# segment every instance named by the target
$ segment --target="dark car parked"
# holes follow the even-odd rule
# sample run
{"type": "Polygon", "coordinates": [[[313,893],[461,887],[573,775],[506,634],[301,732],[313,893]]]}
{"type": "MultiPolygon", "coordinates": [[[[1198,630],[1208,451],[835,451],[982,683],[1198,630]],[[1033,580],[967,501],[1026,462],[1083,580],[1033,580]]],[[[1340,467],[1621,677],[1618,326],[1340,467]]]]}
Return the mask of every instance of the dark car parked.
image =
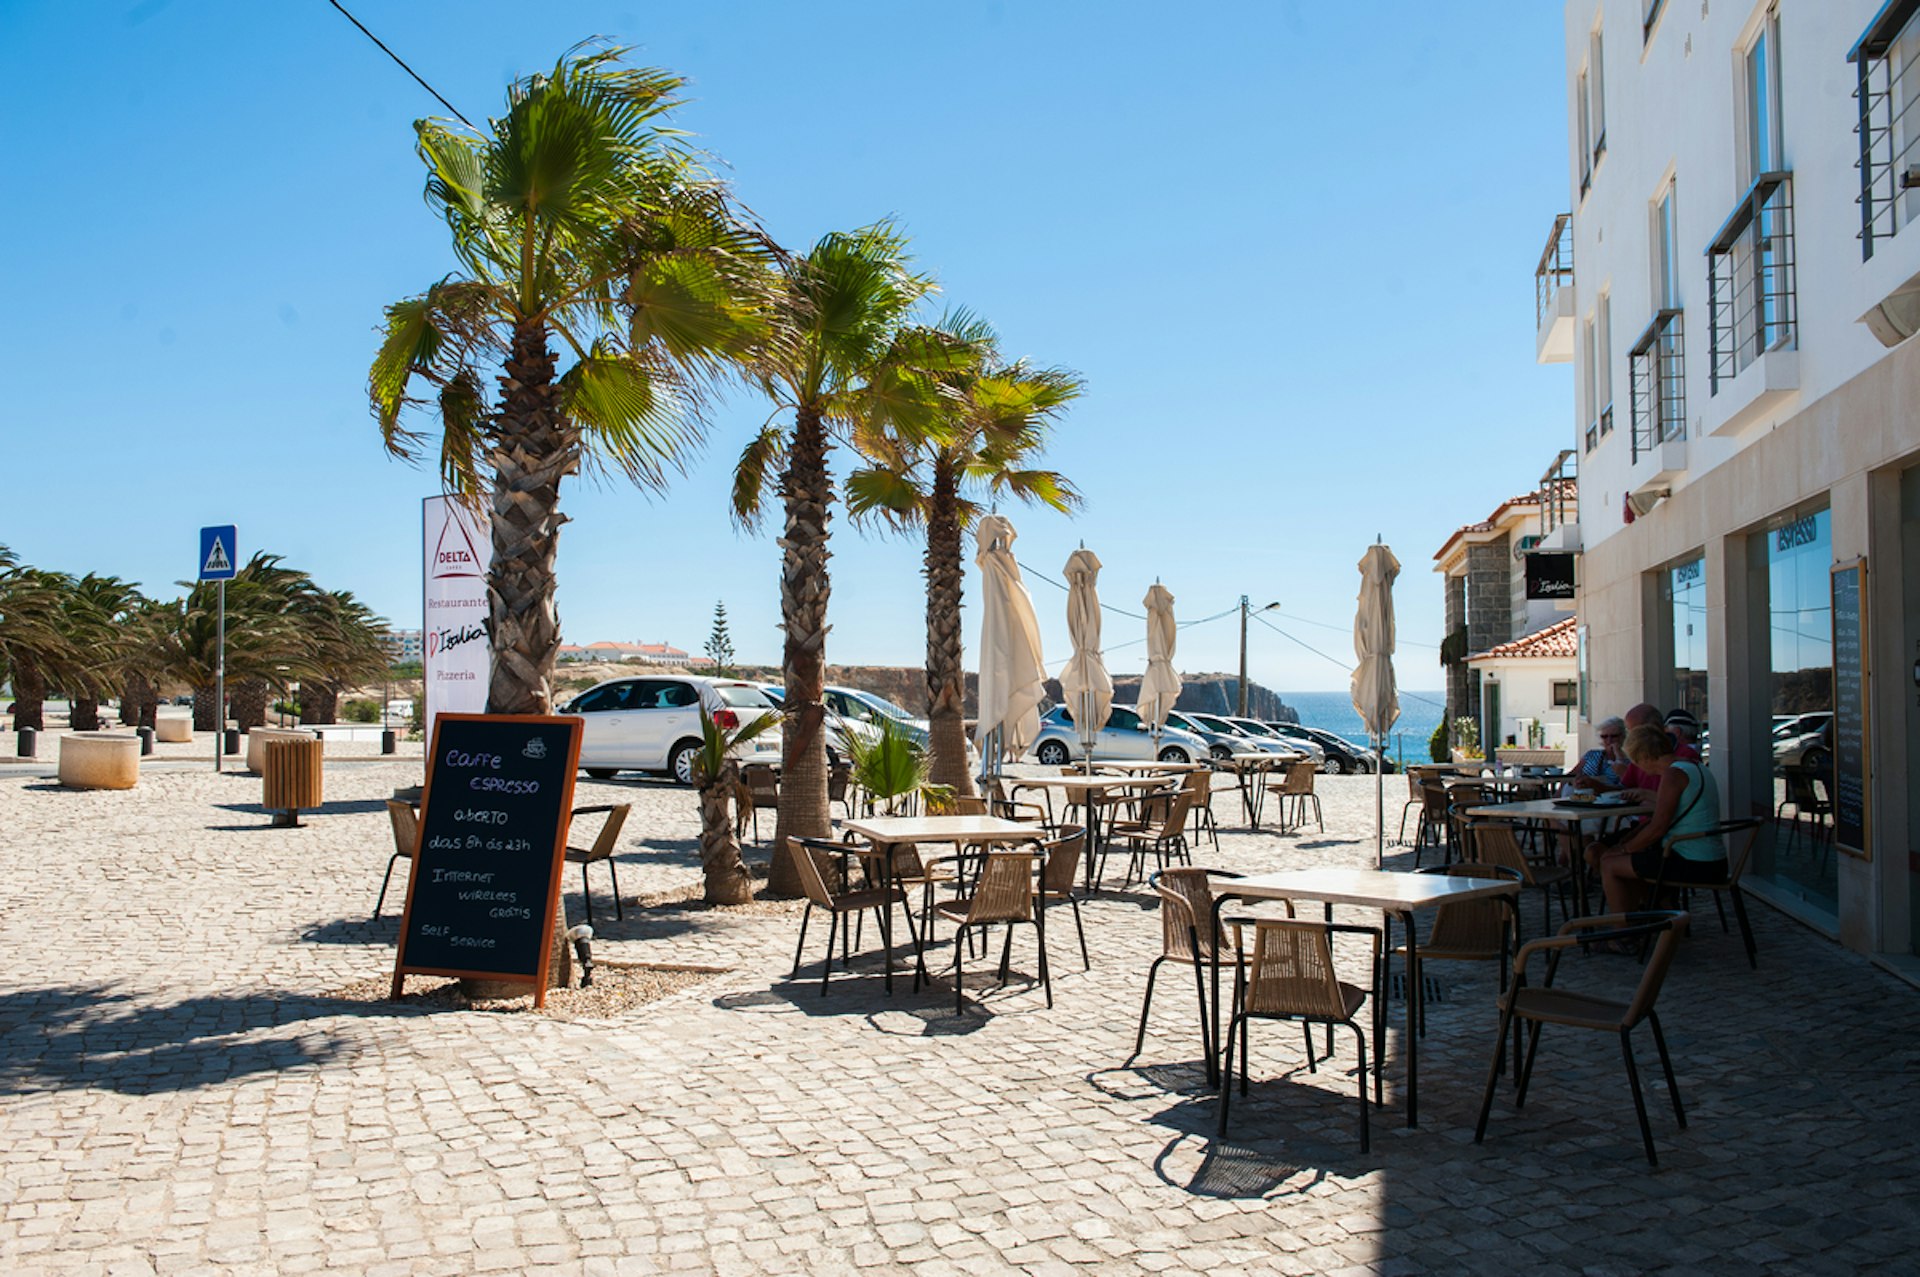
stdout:
{"type": "Polygon", "coordinates": [[[1268,726],[1285,736],[1319,745],[1326,754],[1321,769],[1325,773],[1347,774],[1372,772],[1373,758],[1364,748],[1333,732],[1292,723],[1268,722],[1268,726]]]}

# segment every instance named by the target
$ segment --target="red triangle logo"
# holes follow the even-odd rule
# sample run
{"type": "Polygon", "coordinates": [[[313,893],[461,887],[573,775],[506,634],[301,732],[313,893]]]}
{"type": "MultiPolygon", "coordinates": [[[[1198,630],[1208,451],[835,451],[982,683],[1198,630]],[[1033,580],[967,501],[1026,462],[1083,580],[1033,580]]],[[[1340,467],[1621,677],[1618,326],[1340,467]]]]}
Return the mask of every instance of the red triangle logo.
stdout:
{"type": "Polygon", "coordinates": [[[459,516],[457,507],[449,502],[447,516],[439,541],[434,550],[430,575],[434,579],[461,577],[485,578],[486,565],[479,555],[467,530],[465,520],[459,516]]]}

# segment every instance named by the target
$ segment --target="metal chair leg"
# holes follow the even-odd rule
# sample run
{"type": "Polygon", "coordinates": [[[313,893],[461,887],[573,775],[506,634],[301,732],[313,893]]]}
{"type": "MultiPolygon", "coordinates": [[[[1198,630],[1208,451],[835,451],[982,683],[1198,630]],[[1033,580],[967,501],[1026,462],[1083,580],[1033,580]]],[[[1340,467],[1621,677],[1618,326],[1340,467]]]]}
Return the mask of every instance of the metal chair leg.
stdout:
{"type": "Polygon", "coordinates": [[[1541,1021],[1533,1020],[1528,1024],[1528,1043],[1524,1061],[1516,1081],[1516,1090],[1515,1105],[1516,1109],[1523,1107],[1535,1060],[1542,1027],[1541,1021]]]}
{"type": "Polygon", "coordinates": [[[797,978],[801,962],[807,930],[813,908],[812,902],[808,901],[803,915],[799,938],[796,948],[793,966],[790,978],[797,978]]]}
{"type": "Polygon", "coordinates": [[[377,899],[373,919],[378,920],[390,883],[391,874],[395,864],[401,857],[401,853],[397,852],[390,857],[383,880],[382,886],[377,899]]]}
{"type": "Polygon", "coordinates": [[[1225,1052],[1220,1077],[1217,1134],[1223,1137],[1226,1132],[1232,1085],[1232,1053],[1237,1034],[1243,1027],[1243,1017],[1236,1015],[1230,1020],[1225,1052]]]}
{"type": "Polygon", "coordinates": [[[1473,1139],[1476,1144],[1483,1142],[1493,1100],[1504,1059],[1507,1036],[1512,1025],[1513,1017],[1511,1005],[1502,1008],[1502,1017],[1497,1035],[1492,1061],[1489,1065],[1483,1096],[1473,1139]]]}
{"type": "Polygon", "coordinates": [[[583,898],[587,923],[591,925],[593,918],[593,912],[591,906],[591,898],[590,883],[588,877],[588,865],[583,861],[581,867],[583,887],[583,898]]]}
{"type": "Polygon", "coordinates": [[[1355,1031],[1358,1043],[1358,1089],[1360,1108],[1361,1152],[1366,1154],[1370,1149],[1370,1135],[1369,1106],[1367,1092],[1367,1061],[1365,1033],[1357,1023],[1349,1024],[1355,1031]]]}
{"type": "Polygon", "coordinates": [[[1657,1167],[1657,1159],[1639,1077],[1631,1046],[1629,1031],[1623,1028],[1619,1034],[1627,1074],[1635,1105],[1646,1154],[1650,1165],[1657,1167]]]}
{"type": "Polygon", "coordinates": [[[1667,1046],[1656,1015],[1649,1011],[1648,1020],[1658,1053],[1676,1117],[1678,1126],[1683,1129],[1688,1125],[1679,1094],[1667,1046]]]}
{"type": "Polygon", "coordinates": [[[836,911],[831,914],[829,939],[827,944],[821,982],[821,996],[826,996],[833,958],[834,941],[837,933],[841,936],[844,944],[844,935],[846,928],[842,921],[842,916],[836,911]]]}
{"type": "MultiPolygon", "coordinates": [[[[1159,968],[1167,959],[1163,956],[1155,959],[1150,965],[1148,977],[1136,1039],[1136,1044],[1133,1052],[1123,1063],[1123,1067],[1129,1065],[1142,1054],[1144,1047],[1144,1038],[1147,1027],[1153,991],[1159,968]]],[[[1207,1028],[1204,1003],[1204,987],[1202,993],[1202,1024],[1203,1040],[1207,1035],[1207,1028]]]]}
{"type": "Polygon", "coordinates": [[[1751,969],[1757,969],[1757,947],[1745,906],[1742,893],[1737,884],[1731,891],[1734,908],[1751,969]]]}
{"type": "Polygon", "coordinates": [[[624,921],[623,904],[618,884],[616,861],[610,856],[607,861],[616,905],[616,921],[624,921]]]}

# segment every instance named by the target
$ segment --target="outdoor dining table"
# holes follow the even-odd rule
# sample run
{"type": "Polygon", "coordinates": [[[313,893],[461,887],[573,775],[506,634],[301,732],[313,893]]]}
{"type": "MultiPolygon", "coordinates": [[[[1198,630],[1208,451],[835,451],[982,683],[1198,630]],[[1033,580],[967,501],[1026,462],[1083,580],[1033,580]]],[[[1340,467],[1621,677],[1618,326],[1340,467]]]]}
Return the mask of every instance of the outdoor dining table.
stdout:
{"type": "MultiPolygon", "coordinates": [[[[1417,1126],[1418,1030],[1422,992],[1413,974],[1417,967],[1417,936],[1413,914],[1448,903],[1518,896],[1520,884],[1516,881],[1326,866],[1216,881],[1213,924],[1218,937],[1223,905],[1229,901],[1321,901],[1327,906],[1346,904],[1382,911],[1382,943],[1373,985],[1373,1027],[1376,1106],[1382,1104],[1385,1064],[1383,1002],[1390,983],[1392,923],[1397,916],[1405,925],[1408,951],[1406,1058],[1407,1064],[1407,1126],[1417,1126]]],[[[1215,945],[1212,978],[1213,1049],[1220,1049],[1219,944],[1215,945]]],[[[1209,1080],[1218,1082],[1220,1068],[1231,1067],[1231,1061],[1209,1059],[1209,1080]]]]}
{"type": "Polygon", "coordinates": [[[1207,763],[1146,760],[1107,760],[1093,762],[1093,768],[1096,774],[1103,772],[1178,775],[1210,769],[1207,763]]]}
{"type": "Polygon", "coordinates": [[[1245,813],[1252,831],[1259,831],[1269,777],[1274,770],[1286,768],[1295,762],[1305,760],[1306,754],[1261,752],[1235,753],[1223,758],[1217,757],[1210,761],[1216,770],[1233,773],[1237,777],[1245,813]]]}
{"type": "Polygon", "coordinates": [[[1641,802],[1573,803],[1563,799],[1535,799],[1483,805],[1467,809],[1466,815],[1472,818],[1518,822],[1537,821],[1565,826],[1569,833],[1577,907],[1582,916],[1588,914],[1585,821],[1650,816],[1654,810],[1654,804],[1641,802]]]}
{"type": "Polygon", "coordinates": [[[1084,868],[1088,889],[1092,889],[1095,879],[1095,864],[1106,847],[1108,829],[1112,822],[1111,810],[1104,826],[1100,818],[1100,806],[1116,807],[1119,803],[1109,796],[1117,791],[1162,789],[1170,777],[1155,775],[1133,776],[1113,776],[1057,775],[1014,779],[1010,783],[1014,792],[1029,788],[1059,791],[1086,807],[1089,833],[1084,868]]]}
{"type": "MultiPolygon", "coordinates": [[[[895,854],[899,846],[926,843],[949,843],[959,848],[1000,843],[1039,842],[1046,840],[1051,832],[1039,824],[978,815],[947,815],[939,816],[870,816],[842,821],[841,828],[866,838],[873,844],[871,849],[849,848],[850,853],[870,857],[880,865],[880,887],[883,891],[893,888],[895,854]]],[[[891,908],[881,911],[882,942],[888,956],[886,962],[886,989],[891,993],[891,953],[892,949],[891,908]]],[[[922,949],[916,946],[915,985],[927,977],[922,949]]]]}

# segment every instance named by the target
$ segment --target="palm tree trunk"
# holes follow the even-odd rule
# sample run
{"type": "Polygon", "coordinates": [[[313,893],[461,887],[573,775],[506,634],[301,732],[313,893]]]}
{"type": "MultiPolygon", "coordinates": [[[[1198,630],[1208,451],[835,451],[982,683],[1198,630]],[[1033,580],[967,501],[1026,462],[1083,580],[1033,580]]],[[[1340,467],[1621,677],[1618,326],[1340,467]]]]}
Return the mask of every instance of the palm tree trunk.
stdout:
{"type": "Polygon", "coordinates": [[[76,695],[71,699],[70,726],[74,731],[100,731],[99,704],[97,697],[85,697],[76,695]]]}
{"type": "Polygon", "coordinates": [[[143,673],[131,672],[125,676],[118,721],[127,726],[150,726],[157,695],[151,682],[143,673]]]}
{"type": "Polygon", "coordinates": [[[44,732],[44,702],[47,690],[46,681],[37,662],[22,656],[16,656],[11,678],[14,697],[13,729],[31,728],[44,732]]]}
{"type": "Polygon", "coordinates": [[[271,690],[265,678],[251,677],[241,679],[231,685],[229,692],[231,715],[242,732],[264,725],[271,690]]]}
{"type": "Polygon", "coordinates": [[[957,795],[973,795],[975,791],[967,760],[964,708],[965,685],[961,611],[964,581],[963,546],[957,490],[957,473],[952,455],[942,452],[936,459],[929,502],[924,570],[927,583],[926,624],[926,677],[930,731],[930,778],[933,784],[951,786],[957,795]]]}
{"type": "Polygon", "coordinates": [[[309,679],[302,681],[299,700],[301,725],[337,723],[338,687],[333,684],[309,679]]]}
{"type": "Polygon", "coordinates": [[[546,328],[539,323],[520,323],[514,330],[512,349],[500,381],[502,390],[499,438],[493,453],[495,480],[491,501],[492,566],[489,575],[491,661],[488,712],[514,714],[546,714],[551,710],[551,677],[561,636],[555,601],[555,558],[558,532],[565,520],[558,510],[560,480],[577,462],[577,436],[559,410],[559,395],[546,328]]]}
{"type": "Polygon", "coordinates": [[[193,689],[193,726],[196,731],[224,730],[222,708],[216,704],[216,683],[209,681],[203,684],[196,684],[193,689]]]}
{"type": "Polygon", "coordinates": [[[784,839],[790,836],[826,837],[830,829],[823,703],[829,583],[828,521],[832,491],[827,462],[829,440],[819,411],[805,406],[797,414],[781,488],[786,514],[782,572],[783,668],[786,717],[782,725],[783,756],[774,850],[769,876],[769,893],[786,896],[799,895],[801,886],[784,839]]]}
{"type": "Polygon", "coordinates": [[[701,858],[705,883],[704,899],[708,904],[725,905],[745,904],[752,900],[751,880],[743,863],[728,800],[738,785],[737,765],[729,761],[721,776],[704,784],[699,793],[702,823],[701,858]]]}

